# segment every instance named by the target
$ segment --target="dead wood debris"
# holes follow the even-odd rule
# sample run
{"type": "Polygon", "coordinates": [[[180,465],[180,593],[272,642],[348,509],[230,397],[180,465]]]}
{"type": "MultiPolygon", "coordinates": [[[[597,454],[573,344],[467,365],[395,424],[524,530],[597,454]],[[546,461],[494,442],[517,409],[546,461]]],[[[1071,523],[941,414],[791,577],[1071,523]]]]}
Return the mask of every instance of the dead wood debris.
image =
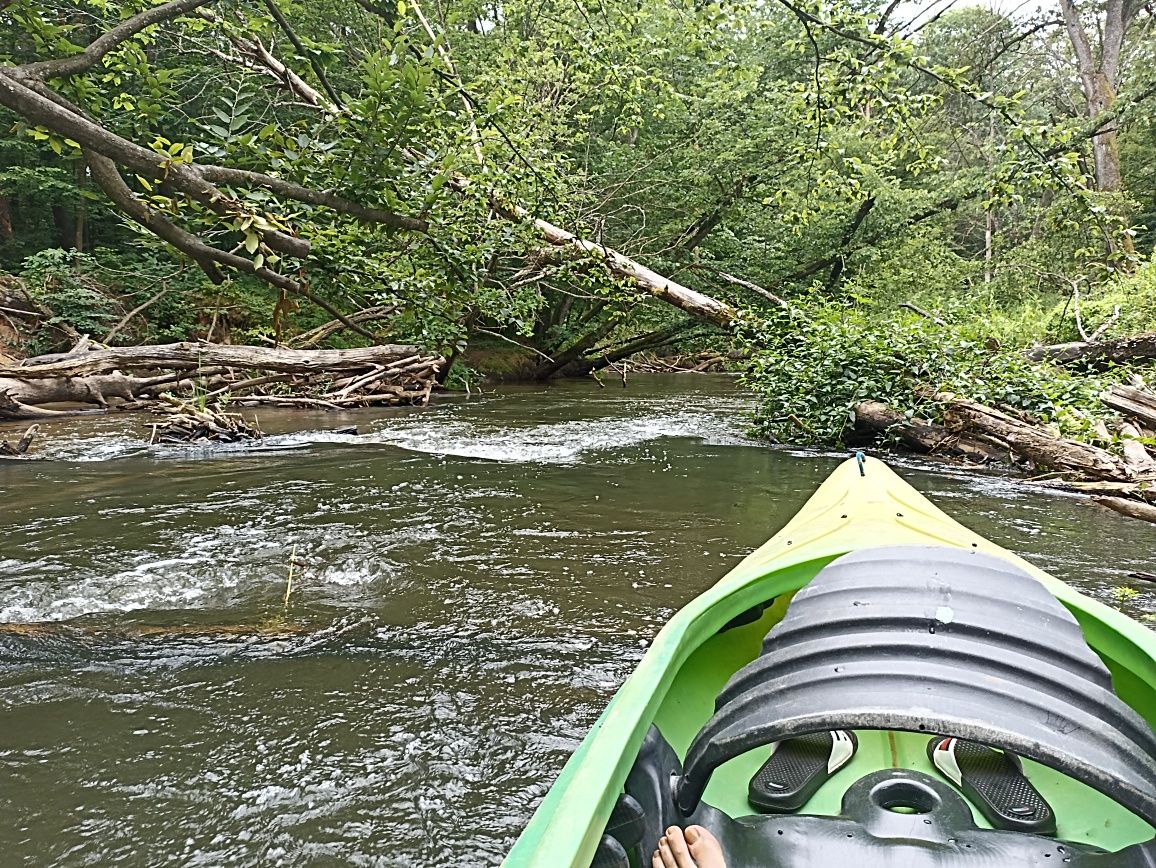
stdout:
{"type": "Polygon", "coordinates": [[[39,431],[39,425],[34,424],[29,427],[15,444],[11,444],[7,441],[0,441],[0,456],[9,457],[20,457],[25,455],[39,431]]]}
{"type": "Polygon", "coordinates": [[[153,426],[150,444],[169,445],[182,445],[200,443],[231,443],[260,440],[263,435],[255,419],[250,423],[240,414],[226,412],[218,406],[208,405],[198,407],[167,395],[163,397],[170,406],[167,408],[169,415],[164,421],[153,426]]]}
{"type": "MultiPolygon", "coordinates": [[[[1023,483],[1085,494],[1097,503],[1125,515],[1156,523],[1156,456],[1149,427],[1156,418],[1156,395],[1147,389],[1120,385],[1102,395],[1105,406],[1129,418],[1117,423],[1116,451],[1063,437],[1048,427],[1012,410],[991,407],[952,394],[928,394],[943,410],[945,425],[908,417],[881,402],[864,401],[855,408],[856,425],[866,435],[887,434],[918,453],[965,459],[980,464],[1003,460],[1036,475],[1023,483]]],[[[1104,426],[1100,432],[1101,441],[1112,441],[1111,433],[1104,426]]]]}
{"type": "Polygon", "coordinates": [[[45,418],[79,410],[46,409],[44,404],[96,405],[102,412],[115,400],[122,409],[146,408],[165,393],[184,398],[228,399],[233,405],[303,407],[328,410],[387,405],[423,405],[427,403],[444,359],[401,344],[339,350],[309,350],[200,343],[188,343],[133,347],[94,347],[84,340],[70,353],[27,359],[18,364],[0,365],[0,419],[45,418]]]}

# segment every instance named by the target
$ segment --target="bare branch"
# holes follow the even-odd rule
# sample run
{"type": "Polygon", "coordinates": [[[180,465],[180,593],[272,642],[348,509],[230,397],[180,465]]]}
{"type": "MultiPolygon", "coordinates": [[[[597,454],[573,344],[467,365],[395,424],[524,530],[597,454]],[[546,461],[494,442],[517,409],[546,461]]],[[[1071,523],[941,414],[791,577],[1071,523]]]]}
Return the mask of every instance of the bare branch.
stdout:
{"type": "Polygon", "coordinates": [[[265,5],[280,27],[300,55],[306,59],[331,100],[337,107],[342,107],[342,103],[338,95],[326,77],[322,68],[312,55],[308,52],[278,6],[275,0],[264,0],[265,5]]]}
{"type": "Polygon", "coordinates": [[[97,38],[79,54],[64,58],[31,63],[9,70],[19,78],[66,77],[86,72],[102,60],[108,53],[150,26],[176,18],[201,6],[207,5],[215,0],[174,0],[168,3],[148,9],[126,20],[97,38]]]}
{"type": "Polygon", "coordinates": [[[197,167],[197,172],[203,180],[246,187],[262,187],[284,197],[308,204],[327,207],[335,211],[353,216],[365,221],[378,223],[400,229],[425,233],[430,227],[427,221],[363,205],[344,198],[330,191],[314,190],[284,179],[257,172],[210,165],[197,167]]]}

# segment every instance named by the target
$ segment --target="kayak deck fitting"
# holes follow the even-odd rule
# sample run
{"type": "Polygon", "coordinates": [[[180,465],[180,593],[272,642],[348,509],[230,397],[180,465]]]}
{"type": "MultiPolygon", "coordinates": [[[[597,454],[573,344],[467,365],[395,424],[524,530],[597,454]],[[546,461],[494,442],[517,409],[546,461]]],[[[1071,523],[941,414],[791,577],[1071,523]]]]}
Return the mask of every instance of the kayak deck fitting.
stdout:
{"type": "Polygon", "coordinates": [[[946,516],[878,461],[841,465],[788,526],[672,619],[566,766],[507,859],[507,866],[644,866],[665,827],[699,823],[720,838],[729,866],[922,865],[1156,865],[1156,736],[1156,635],[972,533],[946,516]],[[751,791],[775,744],[838,730],[852,732],[858,747],[794,808],[751,804],[751,791]],[[932,758],[938,737],[952,737],[965,779],[957,786],[948,763],[932,758]],[[985,763],[982,750],[1001,748],[997,763],[985,763]]]}

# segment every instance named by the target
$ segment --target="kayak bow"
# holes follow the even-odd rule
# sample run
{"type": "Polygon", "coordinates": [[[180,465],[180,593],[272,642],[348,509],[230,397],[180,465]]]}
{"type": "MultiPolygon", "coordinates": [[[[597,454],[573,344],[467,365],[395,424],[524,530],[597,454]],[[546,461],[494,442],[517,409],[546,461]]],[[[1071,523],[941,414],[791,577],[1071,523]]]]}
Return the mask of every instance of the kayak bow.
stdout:
{"type": "MultiPolygon", "coordinates": [[[[966,560],[1009,589],[1029,575],[1072,615],[1087,645],[1073,651],[1072,671],[1086,672],[1092,692],[1103,660],[1116,693],[1102,699],[1120,718],[1121,743],[1105,746],[1107,760],[1089,751],[1098,747],[1094,736],[1064,735],[1053,722],[1033,730],[1026,724],[991,733],[987,741],[1028,774],[1059,820],[1058,838],[1076,849],[1077,862],[1102,847],[1108,857],[1129,847],[1151,859],[1156,779],[1151,727],[1156,721],[1156,634],[1118,612],[1083,595],[1024,560],[975,534],[941,511],[877,459],[841,464],[783,529],[670,619],[564,768],[504,862],[510,868],[586,868],[592,864],[609,821],[629,779],[655,750],[680,774],[656,798],[665,805],[662,821],[734,824],[730,817],[760,817],[748,801],[748,786],[776,745],[815,729],[800,718],[793,723],[772,719],[766,708],[795,687],[787,682],[758,699],[759,668],[774,670],[771,650],[788,641],[783,630],[821,605],[811,588],[788,613],[791,598],[821,573],[824,589],[872,567],[828,565],[851,552],[871,562],[870,550],[912,545],[913,559],[930,558],[923,570],[953,570],[966,560]],[[1075,659],[1090,646],[1092,661],[1075,659]],[[736,720],[757,731],[750,739],[736,720]],[[774,740],[758,743],[758,732],[774,740]]],[[[795,856],[758,860],[766,865],[843,864],[834,860],[810,861],[800,856],[806,840],[838,828],[838,839],[853,839],[858,827],[848,818],[887,786],[903,786],[934,804],[964,802],[953,795],[947,751],[956,744],[928,745],[928,735],[969,736],[969,731],[947,731],[951,721],[965,720],[945,709],[905,707],[843,710],[853,723],[831,735],[855,756],[822,782],[799,810],[778,825],[778,835],[796,836],[795,856]]],[[[961,864],[992,842],[1009,849],[1046,840],[1015,831],[989,831],[1005,816],[963,785],[973,816],[952,820],[976,831],[951,838],[949,865],[961,864]]],[[[993,727],[1031,690],[1007,690],[993,727]]],[[[967,677],[941,694],[960,698],[954,709],[969,709],[967,677]]],[[[756,845],[747,843],[727,855],[732,868],[755,863],[741,855],[756,845]]],[[[1015,618],[1017,601],[995,600],[1005,611],[975,616],[1015,618]]],[[[806,697],[838,706],[838,690],[821,696],[816,686],[806,697]]],[[[932,659],[949,680],[962,670],[932,659]]],[[[984,670],[976,676],[998,686],[1003,677],[984,670]]],[[[935,617],[951,624],[953,608],[937,608],[935,617]]],[[[915,577],[910,594],[917,596],[930,584],[915,577]]],[[[647,866],[653,841],[637,844],[647,866]]],[[[921,808],[889,806],[895,818],[921,808]]],[[[1028,598],[1039,588],[1031,582],[1017,594],[1028,598]]],[[[913,679],[929,655],[914,658],[913,679]]],[[[749,821],[738,836],[753,840],[749,821]]],[[[1046,673],[1032,671],[1025,680],[1046,679],[1046,673]]],[[[928,827],[941,818],[928,808],[928,827]]],[[[1071,714],[1106,713],[1078,707],[1071,714]]],[[[1010,819],[1024,807],[1011,805],[1010,819]]],[[[875,662],[889,659],[883,648],[875,662]]],[[[1089,863],[1131,865],[1132,861],[1089,863]]]]}

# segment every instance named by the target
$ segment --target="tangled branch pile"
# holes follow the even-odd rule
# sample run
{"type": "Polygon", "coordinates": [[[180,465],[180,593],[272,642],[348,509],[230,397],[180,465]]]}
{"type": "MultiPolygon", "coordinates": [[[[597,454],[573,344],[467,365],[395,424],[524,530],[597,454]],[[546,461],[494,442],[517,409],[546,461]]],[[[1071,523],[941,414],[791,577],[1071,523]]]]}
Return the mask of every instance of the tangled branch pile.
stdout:
{"type": "Polygon", "coordinates": [[[251,346],[186,343],[132,347],[94,348],[86,339],[68,353],[30,358],[17,365],[0,367],[0,418],[46,418],[77,410],[48,409],[40,405],[55,403],[96,405],[97,412],[108,408],[110,400],[118,400],[123,408],[138,408],[164,394],[196,396],[203,401],[226,400],[241,406],[301,406],[334,409],[380,405],[423,405],[427,403],[443,359],[407,345],[388,345],[342,350],[297,350],[251,346]]]}
{"type": "Polygon", "coordinates": [[[192,443],[231,443],[261,439],[263,435],[255,419],[251,424],[239,414],[225,412],[218,407],[208,406],[200,407],[166,396],[171,405],[168,409],[169,415],[165,421],[153,427],[150,444],[170,445],[192,443]]]}

